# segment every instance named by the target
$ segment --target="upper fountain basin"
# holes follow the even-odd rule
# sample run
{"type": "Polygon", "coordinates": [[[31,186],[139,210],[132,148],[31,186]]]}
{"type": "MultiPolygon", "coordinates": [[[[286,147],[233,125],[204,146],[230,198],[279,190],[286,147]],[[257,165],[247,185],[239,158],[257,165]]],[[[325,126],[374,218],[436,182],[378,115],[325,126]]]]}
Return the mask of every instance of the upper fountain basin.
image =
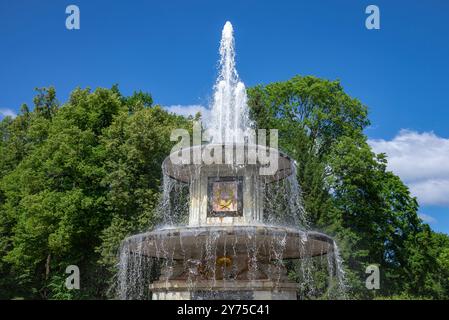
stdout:
{"type": "Polygon", "coordinates": [[[263,150],[268,154],[272,153],[276,157],[270,160],[277,161],[275,173],[269,174],[261,174],[259,178],[268,182],[276,181],[283,179],[292,174],[292,159],[285,153],[277,149],[257,145],[237,144],[204,144],[183,149],[185,153],[190,155],[188,163],[174,163],[172,160],[172,155],[182,154],[180,150],[173,153],[164,160],[162,166],[164,174],[179,181],[188,183],[197,176],[198,170],[206,165],[210,168],[215,168],[218,173],[224,169],[230,169],[237,173],[240,170],[245,170],[245,168],[254,167],[260,168],[265,166],[266,167],[274,164],[267,164],[260,161],[261,159],[256,156],[256,162],[252,162],[249,158],[254,159],[254,155],[257,150],[263,150]],[[202,158],[194,162],[194,159],[198,159],[198,154],[203,154],[206,148],[221,148],[221,159],[218,163],[209,164],[205,164],[202,158]],[[243,154],[237,156],[241,150],[243,150],[243,154]]]}

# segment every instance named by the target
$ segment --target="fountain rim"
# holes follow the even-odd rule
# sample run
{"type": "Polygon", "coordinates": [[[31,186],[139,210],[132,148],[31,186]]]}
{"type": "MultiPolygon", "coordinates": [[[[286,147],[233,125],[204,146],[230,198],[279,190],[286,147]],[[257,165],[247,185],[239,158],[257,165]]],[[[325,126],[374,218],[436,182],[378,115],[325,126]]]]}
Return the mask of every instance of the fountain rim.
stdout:
{"type": "Polygon", "coordinates": [[[278,237],[284,237],[286,242],[282,259],[301,259],[305,257],[315,257],[325,255],[333,251],[334,242],[333,238],[326,234],[317,231],[307,230],[286,226],[279,226],[263,224],[240,224],[238,225],[210,225],[178,226],[166,226],[150,231],[130,236],[124,239],[123,244],[133,245],[137,249],[139,239],[141,247],[140,250],[144,249],[145,253],[141,252],[140,255],[151,257],[158,257],[157,250],[165,250],[169,247],[177,248],[173,254],[173,260],[184,260],[187,258],[181,255],[189,250],[189,246],[196,246],[202,237],[217,235],[225,245],[228,239],[235,239],[227,244],[241,244],[244,251],[246,243],[243,238],[248,239],[248,236],[254,237],[254,241],[264,243],[278,237]],[[191,245],[188,245],[189,241],[191,241],[191,245]],[[181,248],[184,244],[185,248],[181,248]]]}
{"type": "MultiPolygon", "coordinates": [[[[274,175],[259,175],[261,179],[270,182],[278,181],[290,176],[293,172],[291,166],[295,161],[285,152],[278,148],[274,148],[257,144],[251,145],[244,143],[204,143],[200,145],[196,145],[185,148],[190,154],[192,156],[194,150],[200,148],[202,150],[207,146],[220,146],[224,148],[231,145],[233,146],[233,152],[237,147],[237,146],[245,148],[245,164],[225,164],[227,163],[209,165],[205,164],[173,164],[171,161],[171,155],[180,151],[171,152],[162,163],[162,169],[164,174],[173,179],[185,183],[189,183],[192,178],[192,172],[195,172],[195,168],[204,167],[218,166],[239,168],[242,167],[254,166],[261,167],[261,163],[253,164],[247,164],[247,154],[249,146],[258,148],[259,146],[266,148],[270,151],[274,151],[278,153],[278,169],[274,175]],[[178,170],[174,170],[175,167],[178,170]]],[[[221,152],[224,158],[225,152],[221,152]]]]}

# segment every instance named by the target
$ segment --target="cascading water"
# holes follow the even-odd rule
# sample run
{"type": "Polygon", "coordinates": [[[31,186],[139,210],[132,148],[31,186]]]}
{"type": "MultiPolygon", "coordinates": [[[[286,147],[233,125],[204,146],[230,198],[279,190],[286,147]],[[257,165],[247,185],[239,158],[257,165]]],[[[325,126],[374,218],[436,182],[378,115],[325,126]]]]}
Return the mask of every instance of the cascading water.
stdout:
{"type": "MultiPolygon", "coordinates": [[[[261,177],[258,173],[258,166],[245,164],[209,165],[202,164],[176,165],[167,157],[162,166],[163,174],[163,192],[157,216],[161,218],[161,226],[153,230],[126,238],[122,244],[119,257],[117,290],[119,299],[292,299],[299,295],[302,300],[325,296],[332,298],[345,297],[344,274],[338,248],[335,242],[327,235],[310,230],[302,202],[301,190],[297,180],[295,162],[281,152],[278,157],[282,164],[282,174],[261,177]],[[316,273],[323,272],[323,267],[329,274],[327,289],[318,288],[316,273]],[[224,212],[213,208],[222,205],[224,212]],[[226,197],[221,199],[223,191],[226,197]]],[[[233,28],[230,22],[226,22],[222,32],[220,47],[220,71],[214,90],[211,124],[207,127],[212,144],[226,147],[244,143],[251,127],[248,112],[246,90],[236,71],[233,28]]]]}

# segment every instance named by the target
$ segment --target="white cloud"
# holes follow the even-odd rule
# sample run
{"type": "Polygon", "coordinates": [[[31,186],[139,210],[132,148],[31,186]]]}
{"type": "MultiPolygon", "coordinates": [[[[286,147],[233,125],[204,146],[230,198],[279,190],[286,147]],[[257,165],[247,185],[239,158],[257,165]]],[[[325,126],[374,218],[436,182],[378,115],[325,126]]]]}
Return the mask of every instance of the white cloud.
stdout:
{"type": "Polygon", "coordinates": [[[0,115],[2,115],[3,117],[12,116],[10,117],[15,118],[17,115],[14,111],[8,108],[0,108],[0,115]]]}
{"type": "Polygon", "coordinates": [[[421,204],[436,205],[440,205],[449,206],[449,179],[432,179],[408,183],[410,190],[412,194],[417,196],[421,204]]]}
{"type": "Polygon", "coordinates": [[[433,217],[426,214],[420,213],[419,216],[424,222],[431,224],[437,223],[437,220],[433,217]]]}
{"type": "Polygon", "coordinates": [[[210,110],[205,107],[201,105],[173,105],[169,106],[166,106],[163,108],[170,112],[185,116],[195,116],[195,114],[199,112],[202,114],[202,118],[203,122],[206,122],[210,117],[210,110]]]}
{"type": "Polygon", "coordinates": [[[426,132],[420,133],[408,130],[401,130],[398,135],[389,141],[381,139],[368,141],[375,153],[386,153],[388,157],[388,168],[400,177],[410,188],[411,193],[416,196],[421,204],[430,205],[440,205],[449,206],[449,140],[438,136],[431,132],[426,132]]]}

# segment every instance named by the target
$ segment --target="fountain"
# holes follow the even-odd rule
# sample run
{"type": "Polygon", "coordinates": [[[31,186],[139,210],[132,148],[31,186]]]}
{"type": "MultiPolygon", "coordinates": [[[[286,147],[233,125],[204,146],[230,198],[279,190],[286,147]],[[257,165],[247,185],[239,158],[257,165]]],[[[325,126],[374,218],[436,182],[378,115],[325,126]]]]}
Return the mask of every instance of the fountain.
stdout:
{"type": "Polygon", "coordinates": [[[312,281],[310,258],[328,255],[330,277],[335,274],[340,281],[342,277],[340,261],[334,240],[322,233],[309,230],[302,207],[300,189],[296,179],[295,162],[287,155],[274,148],[262,146],[249,138],[252,125],[249,119],[246,101],[246,90],[236,71],[233,31],[232,25],[227,21],[223,29],[220,50],[220,72],[215,88],[212,110],[212,120],[208,128],[209,144],[195,145],[184,150],[191,160],[196,156],[213,153],[216,161],[212,163],[174,161],[177,151],[166,158],[162,166],[164,176],[163,197],[159,210],[165,224],[154,230],[126,238],[121,246],[118,279],[118,292],[121,299],[238,299],[297,299],[299,284],[289,278],[286,264],[288,260],[300,261],[299,265],[305,281],[312,281]],[[262,152],[274,155],[277,164],[275,172],[262,174],[263,162],[250,160],[262,152]]]}

